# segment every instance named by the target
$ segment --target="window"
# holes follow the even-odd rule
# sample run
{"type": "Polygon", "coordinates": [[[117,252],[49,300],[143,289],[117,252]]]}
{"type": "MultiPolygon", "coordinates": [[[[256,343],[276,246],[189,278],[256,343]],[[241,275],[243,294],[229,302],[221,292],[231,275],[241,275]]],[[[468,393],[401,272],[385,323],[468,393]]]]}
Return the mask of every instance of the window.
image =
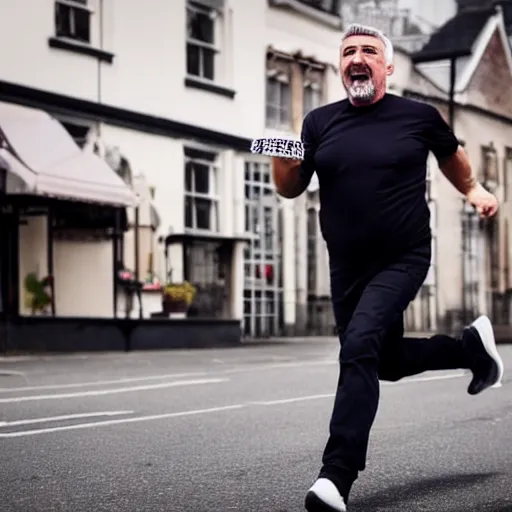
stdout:
{"type": "Polygon", "coordinates": [[[217,164],[218,154],[211,152],[189,148],[185,148],[185,228],[191,230],[196,230],[219,231],[219,201],[217,193],[218,187],[218,171],[217,164]]]}
{"type": "Polygon", "coordinates": [[[280,237],[281,229],[278,218],[279,208],[271,178],[271,171],[269,162],[252,160],[245,162],[245,219],[246,231],[254,236],[245,249],[244,254],[244,331],[246,335],[255,336],[278,335],[282,305],[281,278],[281,250],[280,237]]]}
{"type": "Polygon", "coordinates": [[[426,179],[426,199],[429,204],[436,199],[435,189],[436,171],[437,165],[433,160],[431,155],[427,160],[426,179]]]}
{"type": "Polygon", "coordinates": [[[323,102],[323,94],[324,78],[325,74],[324,69],[312,68],[307,67],[304,71],[303,76],[303,117],[312,110],[320,106],[323,102]]]}
{"type": "Polygon", "coordinates": [[[213,81],[215,78],[215,59],[218,51],[215,45],[216,37],[216,20],[218,11],[210,7],[189,1],[187,4],[187,75],[213,81]]]}
{"type": "Polygon", "coordinates": [[[505,153],[504,178],[504,200],[508,202],[508,201],[512,201],[512,148],[506,148],[505,153]]]}
{"type": "Polygon", "coordinates": [[[484,250],[483,243],[483,238],[480,231],[480,220],[473,207],[465,200],[463,200],[462,221],[462,240],[463,282],[463,306],[462,319],[463,323],[467,323],[478,314],[480,289],[484,280],[482,274],[483,267],[482,262],[484,250]]]}
{"type": "Polygon", "coordinates": [[[481,151],[481,159],[482,163],[481,174],[485,186],[494,193],[495,189],[499,182],[498,171],[498,163],[496,151],[492,143],[488,146],[482,146],[481,151]]]}
{"type": "MultiPolygon", "coordinates": [[[[285,7],[293,10],[314,20],[327,25],[338,30],[342,28],[341,11],[341,0],[268,0],[269,5],[279,8],[285,7]]],[[[354,2],[355,0],[348,0],[354,2]]]]}
{"type": "Polygon", "coordinates": [[[317,282],[316,278],[317,266],[317,250],[316,246],[318,237],[318,230],[317,228],[318,216],[315,208],[309,208],[307,214],[307,250],[308,258],[307,262],[308,284],[308,295],[317,295],[317,282]]]}
{"type": "Polygon", "coordinates": [[[338,15],[340,11],[340,0],[299,0],[299,2],[308,6],[331,14],[338,15]]]}
{"type": "Polygon", "coordinates": [[[303,110],[304,116],[313,110],[321,105],[321,92],[317,85],[309,83],[304,85],[304,95],[303,110]]]}
{"type": "Polygon", "coordinates": [[[266,108],[266,124],[268,128],[286,130],[291,128],[292,115],[291,114],[291,89],[290,85],[291,79],[291,68],[290,63],[276,59],[271,58],[267,60],[266,108]]]}
{"type": "Polygon", "coordinates": [[[91,12],[87,5],[87,0],[57,0],[55,3],[55,16],[56,36],[75,40],[87,43],[90,43],[90,18],[91,12]]]}
{"type": "Polygon", "coordinates": [[[505,289],[509,289],[510,285],[510,255],[509,232],[509,226],[508,219],[504,218],[503,235],[503,262],[504,260],[503,276],[505,289]]]}
{"type": "Polygon", "coordinates": [[[287,129],[291,127],[291,99],[289,83],[276,77],[269,76],[267,79],[267,92],[266,111],[267,127],[278,129],[287,129]]]}

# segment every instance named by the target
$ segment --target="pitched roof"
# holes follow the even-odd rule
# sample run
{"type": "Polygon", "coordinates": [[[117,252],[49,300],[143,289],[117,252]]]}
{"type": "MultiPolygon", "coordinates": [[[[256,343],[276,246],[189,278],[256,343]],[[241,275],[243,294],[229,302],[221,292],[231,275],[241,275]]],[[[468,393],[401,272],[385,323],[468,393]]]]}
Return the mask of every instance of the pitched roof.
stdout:
{"type": "Polygon", "coordinates": [[[432,38],[425,48],[411,57],[417,71],[421,71],[425,78],[437,87],[444,91],[448,91],[449,83],[449,71],[451,67],[439,66],[439,61],[443,61],[453,57],[466,57],[457,59],[455,89],[455,93],[461,93],[466,90],[484,54],[493,35],[498,33],[504,46],[507,62],[512,75],[512,42],[510,34],[506,28],[505,13],[508,17],[509,26],[512,26],[512,0],[498,0],[509,5],[503,5],[500,10],[495,8],[479,9],[471,8],[458,13],[455,17],[448,21],[432,38]],[[454,34],[458,34],[458,38],[454,38],[454,34]]]}
{"type": "Polygon", "coordinates": [[[471,9],[460,11],[433,34],[428,42],[420,51],[415,53],[412,57],[414,62],[419,62],[427,60],[441,60],[446,56],[453,54],[460,56],[470,55],[476,40],[491,16],[495,13],[495,9],[491,7],[471,9]]]}

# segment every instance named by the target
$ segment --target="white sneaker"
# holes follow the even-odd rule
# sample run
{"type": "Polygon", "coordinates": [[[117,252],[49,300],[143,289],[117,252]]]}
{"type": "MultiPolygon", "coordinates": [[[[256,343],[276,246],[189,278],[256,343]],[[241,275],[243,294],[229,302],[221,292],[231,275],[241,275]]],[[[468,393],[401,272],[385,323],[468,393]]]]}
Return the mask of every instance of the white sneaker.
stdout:
{"type": "Polygon", "coordinates": [[[305,500],[305,507],[308,512],[346,512],[346,505],[343,498],[334,484],[329,480],[325,478],[319,478],[308,491],[305,500]]]}
{"type": "Polygon", "coordinates": [[[468,327],[464,330],[463,339],[464,344],[471,361],[471,369],[473,373],[473,378],[469,385],[468,390],[469,394],[474,395],[478,394],[490,387],[495,388],[501,387],[504,370],[503,362],[498,352],[495,340],[492,324],[487,316],[481,316],[468,327]]]}

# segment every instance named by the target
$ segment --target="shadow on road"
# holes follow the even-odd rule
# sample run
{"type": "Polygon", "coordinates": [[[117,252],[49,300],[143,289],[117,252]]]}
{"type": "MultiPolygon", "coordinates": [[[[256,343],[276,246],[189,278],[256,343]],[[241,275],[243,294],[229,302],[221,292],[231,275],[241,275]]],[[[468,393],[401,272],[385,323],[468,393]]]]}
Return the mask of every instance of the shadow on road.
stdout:
{"type": "MultiPolygon", "coordinates": [[[[476,473],[472,474],[450,475],[436,477],[418,481],[412,481],[399,485],[387,487],[384,494],[382,491],[376,494],[350,500],[351,511],[358,512],[380,510],[387,508],[391,510],[407,503],[413,503],[436,497],[433,507],[443,499],[441,495],[467,488],[484,481],[502,475],[499,473],[476,473]]],[[[512,503],[503,504],[493,503],[492,512],[512,512],[512,503]]],[[[463,504],[461,499],[460,508],[443,509],[443,512],[468,512],[467,503],[463,504]]],[[[482,502],[478,499],[474,510],[491,510],[486,508],[482,508],[482,502]]],[[[409,510],[414,510],[414,505],[409,510]]]]}

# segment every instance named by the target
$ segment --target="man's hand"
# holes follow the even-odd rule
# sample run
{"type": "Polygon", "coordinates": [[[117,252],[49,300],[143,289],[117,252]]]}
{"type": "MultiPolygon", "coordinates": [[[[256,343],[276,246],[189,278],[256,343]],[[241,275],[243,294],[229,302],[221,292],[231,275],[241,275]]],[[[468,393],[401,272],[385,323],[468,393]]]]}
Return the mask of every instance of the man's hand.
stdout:
{"type": "Polygon", "coordinates": [[[494,216],[498,210],[498,201],[496,197],[485,189],[480,183],[476,183],[465,196],[468,202],[474,206],[481,217],[488,218],[494,216]]]}
{"type": "Polygon", "coordinates": [[[440,168],[443,173],[459,192],[465,196],[469,203],[473,205],[481,217],[488,218],[494,216],[498,210],[498,202],[495,196],[486,190],[476,179],[472,172],[471,165],[467,154],[463,148],[459,147],[455,153],[440,164],[440,168]]]}
{"type": "Polygon", "coordinates": [[[273,157],[272,161],[273,179],[278,193],[285,198],[292,199],[298,197],[306,189],[307,185],[302,178],[300,173],[301,161],[292,159],[277,157],[273,157]]]}

